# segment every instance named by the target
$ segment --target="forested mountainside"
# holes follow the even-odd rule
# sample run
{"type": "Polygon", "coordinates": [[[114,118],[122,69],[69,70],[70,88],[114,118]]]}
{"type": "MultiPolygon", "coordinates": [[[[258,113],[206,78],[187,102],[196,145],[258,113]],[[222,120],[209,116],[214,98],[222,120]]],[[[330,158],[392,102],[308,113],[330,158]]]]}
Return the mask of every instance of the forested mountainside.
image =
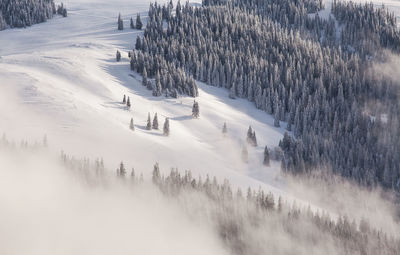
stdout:
{"type": "Polygon", "coordinates": [[[34,24],[44,22],[48,19],[52,18],[56,11],[55,5],[53,0],[2,0],[0,3],[0,30],[4,29],[8,26],[13,27],[23,27],[30,26],[34,24]]]}
{"type": "Polygon", "coordinates": [[[255,103],[256,107],[275,116],[275,125],[280,126],[283,121],[288,131],[280,145],[284,152],[281,170],[295,174],[309,173],[322,167],[366,185],[381,185],[387,188],[400,190],[400,118],[399,81],[383,75],[373,67],[378,63],[384,63],[387,54],[399,52],[400,35],[395,17],[385,9],[375,8],[370,4],[356,4],[352,2],[333,1],[331,17],[321,17],[314,13],[324,7],[320,1],[235,0],[227,1],[204,1],[201,7],[178,3],[174,12],[172,3],[164,6],[151,4],[146,28],[143,37],[137,37],[136,48],[131,57],[131,69],[143,74],[145,82],[148,76],[156,78],[155,86],[145,83],[155,96],[183,93],[192,96],[198,95],[194,80],[229,89],[231,98],[245,98],[255,103]]]}

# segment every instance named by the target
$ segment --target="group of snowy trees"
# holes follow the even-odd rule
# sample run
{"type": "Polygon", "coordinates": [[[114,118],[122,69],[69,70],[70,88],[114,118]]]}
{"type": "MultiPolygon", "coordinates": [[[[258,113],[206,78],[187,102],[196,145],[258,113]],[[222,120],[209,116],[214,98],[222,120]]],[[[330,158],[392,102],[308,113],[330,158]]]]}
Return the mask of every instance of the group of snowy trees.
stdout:
{"type": "MultiPolygon", "coordinates": [[[[266,247],[261,245],[271,238],[271,235],[284,235],[291,240],[291,251],[297,251],[297,249],[318,250],[319,254],[327,252],[327,243],[329,239],[329,252],[333,250],[339,254],[359,254],[370,255],[381,254],[396,255],[400,247],[400,240],[387,234],[382,230],[375,229],[365,218],[357,222],[348,216],[340,216],[333,220],[327,212],[314,211],[307,207],[287,202],[281,197],[276,199],[273,193],[249,188],[244,193],[240,188],[234,191],[229,181],[225,179],[221,184],[216,177],[211,178],[207,175],[204,179],[200,176],[195,179],[190,171],[181,172],[173,167],[169,174],[164,175],[157,162],[153,167],[151,181],[161,192],[165,196],[171,199],[179,199],[183,194],[185,203],[191,203],[187,196],[194,193],[196,197],[200,195],[205,196],[201,206],[196,211],[196,215],[204,215],[207,220],[210,214],[221,239],[232,254],[265,254],[266,247]],[[256,231],[258,235],[252,235],[256,231]],[[319,242],[325,245],[319,246],[319,242]]],[[[103,185],[109,189],[111,179],[102,159],[96,159],[93,165],[88,159],[77,159],[62,153],[61,158],[63,163],[73,173],[85,179],[85,183],[92,185],[103,185]]],[[[121,161],[116,171],[117,183],[139,187],[148,181],[143,178],[143,174],[138,175],[133,167],[129,172],[127,166],[121,161]]],[[[184,203],[184,208],[190,205],[184,203]]],[[[131,189],[133,193],[138,189],[131,189]]],[[[272,246],[267,247],[272,250],[272,246]]]]}
{"type": "Polygon", "coordinates": [[[150,77],[157,77],[156,95],[176,89],[178,93],[197,96],[197,87],[194,80],[199,80],[208,84],[229,89],[231,97],[246,98],[268,114],[274,115],[274,125],[280,127],[283,120],[288,131],[293,132],[293,141],[284,147],[283,169],[293,173],[304,173],[322,165],[328,166],[335,172],[367,185],[375,185],[379,183],[388,188],[400,188],[400,133],[399,129],[400,103],[396,81],[382,78],[371,68],[374,62],[367,59],[372,49],[363,49],[357,42],[369,40],[376,46],[375,55],[380,53],[380,48],[397,49],[399,31],[395,27],[395,18],[386,11],[366,5],[347,4],[353,7],[348,10],[343,2],[335,1],[332,14],[345,27],[338,38],[333,17],[327,20],[309,14],[323,8],[321,0],[268,0],[264,1],[248,0],[210,0],[204,2],[202,7],[177,4],[174,16],[171,3],[163,6],[151,3],[146,27],[143,37],[138,37],[131,59],[131,69],[150,77]],[[368,36],[351,32],[361,26],[368,30],[368,36]],[[383,121],[379,116],[389,116],[383,121]],[[381,38],[379,43],[373,38],[381,38]]]}
{"type": "MultiPolygon", "coordinates": [[[[140,17],[140,14],[138,13],[136,18],[136,22],[135,25],[132,16],[130,19],[130,28],[133,29],[141,30],[143,26],[143,24],[140,17]]],[[[122,30],[124,29],[124,25],[123,20],[120,13],[119,13],[118,17],[117,26],[118,26],[118,30],[122,30]]]]}
{"type": "Polygon", "coordinates": [[[57,11],[53,0],[2,0],[0,3],[0,30],[2,30],[9,26],[10,28],[17,27],[25,27],[30,26],[34,24],[44,22],[48,19],[52,18],[54,14],[57,13],[66,17],[68,12],[62,3],[57,9],[57,11]]]}

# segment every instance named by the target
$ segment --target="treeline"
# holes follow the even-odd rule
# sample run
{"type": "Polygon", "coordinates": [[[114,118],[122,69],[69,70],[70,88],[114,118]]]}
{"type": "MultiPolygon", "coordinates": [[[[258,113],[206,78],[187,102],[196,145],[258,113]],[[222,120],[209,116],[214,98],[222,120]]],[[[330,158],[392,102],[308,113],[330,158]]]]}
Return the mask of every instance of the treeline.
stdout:
{"type": "Polygon", "coordinates": [[[345,47],[349,45],[353,47],[363,55],[367,54],[372,55],[376,55],[377,49],[384,48],[389,48],[399,53],[400,47],[400,34],[398,29],[396,16],[390,12],[383,6],[380,8],[375,8],[373,3],[358,4],[351,1],[340,1],[334,0],[332,6],[332,12],[339,24],[343,26],[340,38],[341,39],[340,43],[345,47]]]}
{"type": "MultiPolygon", "coordinates": [[[[203,180],[202,176],[195,179],[190,171],[181,172],[173,167],[168,175],[163,175],[158,163],[153,166],[152,182],[165,196],[179,200],[186,212],[191,212],[190,207],[194,206],[196,217],[204,217],[208,220],[215,223],[220,238],[232,254],[265,254],[266,250],[272,251],[276,254],[285,254],[286,244],[280,242],[274,243],[274,237],[286,239],[291,242],[290,249],[291,253],[307,250],[309,254],[375,254],[397,254],[400,244],[399,240],[387,235],[384,231],[375,229],[369,223],[367,219],[363,219],[359,222],[352,220],[347,216],[341,216],[334,220],[325,212],[318,212],[307,207],[287,202],[281,197],[277,198],[270,192],[266,192],[260,189],[256,190],[249,188],[244,193],[240,188],[234,191],[228,180],[224,180],[221,184],[215,177],[211,178],[207,175],[203,180]],[[193,205],[193,197],[201,201],[201,207],[193,205]]],[[[77,159],[62,153],[62,162],[70,169],[83,178],[89,185],[105,185],[109,188],[110,171],[106,170],[102,159],[97,159],[93,164],[87,159],[77,159]]],[[[140,186],[146,183],[143,174],[136,172],[134,168],[128,168],[122,161],[116,170],[117,180],[125,185],[140,186]]]]}
{"type": "MultiPolygon", "coordinates": [[[[399,85],[392,81],[381,78],[371,67],[374,61],[366,61],[363,53],[344,50],[337,39],[333,20],[324,21],[317,16],[310,19],[307,9],[321,9],[321,1],[315,1],[314,7],[307,7],[309,2],[237,0],[232,2],[217,1],[205,2],[202,7],[183,6],[178,2],[173,16],[171,6],[150,5],[149,16],[143,38],[137,37],[136,52],[131,60],[132,69],[150,76],[159,76],[161,90],[178,86],[184,94],[196,96],[194,86],[181,86],[185,76],[212,85],[230,89],[230,98],[245,98],[255,103],[256,107],[275,116],[274,126],[279,127],[282,120],[289,132],[293,132],[293,137],[287,136],[282,144],[285,154],[282,164],[283,170],[296,174],[305,173],[322,166],[331,168],[335,173],[351,178],[365,185],[375,185],[379,183],[388,188],[400,189],[400,133],[399,128],[400,104],[398,98],[399,85]],[[296,17],[287,21],[280,20],[291,16],[296,17]],[[300,18],[305,21],[297,23],[300,18]]],[[[367,12],[359,12],[377,24],[371,31],[378,29],[384,24],[378,22],[382,14],[371,15],[367,12]]],[[[345,23],[352,23],[352,19],[336,4],[335,15],[342,15],[345,23]]],[[[386,46],[395,45],[396,41],[386,40],[386,46]]]]}
{"type": "Polygon", "coordinates": [[[57,13],[65,17],[67,16],[67,12],[66,8],[62,4],[56,8],[53,0],[2,0],[0,3],[0,31],[8,27],[14,28],[14,27],[18,28],[30,26],[39,23],[44,22],[53,17],[57,13]]]}

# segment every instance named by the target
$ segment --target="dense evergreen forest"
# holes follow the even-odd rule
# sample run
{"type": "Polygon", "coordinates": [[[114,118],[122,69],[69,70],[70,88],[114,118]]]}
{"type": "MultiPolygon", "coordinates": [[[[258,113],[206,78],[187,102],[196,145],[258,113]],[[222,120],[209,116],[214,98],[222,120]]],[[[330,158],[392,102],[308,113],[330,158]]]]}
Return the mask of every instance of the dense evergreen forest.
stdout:
{"type": "Polygon", "coordinates": [[[44,22],[53,17],[57,12],[65,17],[68,13],[62,4],[57,11],[53,0],[2,0],[0,3],[0,31],[8,27],[8,26],[12,28],[17,26],[17,28],[30,26],[39,23],[44,22]]]}
{"type": "Polygon", "coordinates": [[[153,89],[154,96],[186,94],[194,97],[198,94],[195,80],[230,90],[230,98],[245,98],[254,103],[256,107],[275,117],[275,126],[280,126],[282,121],[288,132],[280,144],[284,152],[281,170],[294,174],[307,174],[322,167],[368,186],[381,185],[389,189],[400,190],[400,118],[399,81],[385,77],[374,69],[374,64],[384,62],[387,54],[395,54],[399,51],[400,35],[394,15],[383,8],[377,8],[370,4],[356,4],[352,2],[334,1],[330,18],[321,18],[316,12],[324,8],[321,0],[268,0],[264,1],[250,0],[205,0],[201,7],[178,3],[175,9],[172,3],[163,6],[156,4],[150,4],[149,15],[143,37],[137,37],[135,50],[131,55],[131,68],[144,75],[148,89],[153,89]],[[156,85],[149,84],[146,77],[156,77],[156,85]]]}

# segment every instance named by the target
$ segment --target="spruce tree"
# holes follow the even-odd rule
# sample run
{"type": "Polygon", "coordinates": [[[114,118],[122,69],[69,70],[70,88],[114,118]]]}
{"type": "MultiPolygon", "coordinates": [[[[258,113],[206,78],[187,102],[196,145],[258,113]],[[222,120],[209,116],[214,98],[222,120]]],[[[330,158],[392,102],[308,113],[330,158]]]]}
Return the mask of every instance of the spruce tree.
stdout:
{"type": "Polygon", "coordinates": [[[128,95],[127,104],[127,108],[130,109],[131,107],[130,97],[128,95]]]}
{"type": "Polygon", "coordinates": [[[151,118],[150,113],[148,113],[148,117],[146,129],[149,130],[153,129],[152,128],[151,118]]]}
{"type": "Polygon", "coordinates": [[[133,19],[131,16],[130,21],[130,28],[133,29],[135,28],[134,21],[133,23],[133,19]]]}
{"type": "Polygon", "coordinates": [[[121,52],[120,54],[119,50],[117,50],[116,55],[116,60],[118,63],[121,59],[121,52]]]}
{"type": "Polygon", "coordinates": [[[139,12],[137,15],[136,22],[136,29],[141,30],[143,25],[143,24],[141,20],[139,12]]]}
{"type": "Polygon", "coordinates": [[[123,25],[123,21],[121,17],[121,15],[119,12],[118,21],[118,30],[123,30],[124,29],[123,25]]]}
{"type": "Polygon", "coordinates": [[[121,177],[124,177],[126,173],[126,170],[122,161],[120,164],[120,166],[117,170],[117,175],[121,177]]]}
{"type": "Polygon", "coordinates": [[[152,127],[153,129],[158,130],[159,126],[158,128],[158,117],[156,112],[153,119],[152,127]]]}
{"type": "Polygon", "coordinates": [[[270,161],[269,150],[267,146],[265,146],[264,153],[264,157],[263,164],[266,166],[270,166],[270,161]]]}
{"type": "Polygon", "coordinates": [[[148,81],[147,78],[147,73],[146,68],[143,69],[142,78],[142,84],[143,86],[147,86],[148,81]]]}
{"type": "Polygon", "coordinates": [[[137,36],[135,45],[135,49],[137,50],[141,50],[142,45],[140,36],[137,36]]]}
{"type": "Polygon", "coordinates": [[[163,128],[163,133],[165,136],[169,136],[170,132],[169,119],[170,118],[165,118],[165,120],[163,128]]]}
{"type": "Polygon", "coordinates": [[[192,114],[193,118],[199,118],[200,113],[199,110],[199,106],[198,102],[194,101],[192,109],[192,114]]]}
{"type": "Polygon", "coordinates": [[[123,104],[127,103],[126,102],[126,95],[124,95],[123,98],[123,104]]]}
{"type": "Polygon", "coordinates": [[[130,128],[133,132],[135,129],[133,119],[134,118],[131,118],[130,123],[130,128]]]}

